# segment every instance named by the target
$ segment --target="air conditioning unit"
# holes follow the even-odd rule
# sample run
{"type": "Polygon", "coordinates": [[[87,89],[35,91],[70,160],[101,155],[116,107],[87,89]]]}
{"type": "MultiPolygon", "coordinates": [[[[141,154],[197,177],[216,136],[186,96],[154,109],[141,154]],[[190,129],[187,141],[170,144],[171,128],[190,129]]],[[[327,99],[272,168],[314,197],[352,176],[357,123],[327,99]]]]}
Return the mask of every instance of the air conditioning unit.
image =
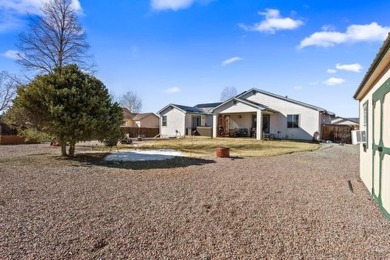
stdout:
{"type": "Polygon", "coordinates": [[[366,131],[364,130],[353,130],[351,131],[352,139],[352,144],[358,144],[363,143],[363,144],[367,142],[366,131]]]}

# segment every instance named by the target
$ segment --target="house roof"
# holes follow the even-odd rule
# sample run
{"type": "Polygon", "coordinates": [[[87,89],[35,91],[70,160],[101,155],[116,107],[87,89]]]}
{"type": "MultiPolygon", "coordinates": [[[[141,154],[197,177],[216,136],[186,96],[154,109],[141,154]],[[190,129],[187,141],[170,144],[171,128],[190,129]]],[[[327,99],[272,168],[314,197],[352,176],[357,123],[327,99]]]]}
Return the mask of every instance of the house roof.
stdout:
{"type": "Polygon", "coordinates": [[[132,119],[137,115],[133,113],[129,111],[130,110],[124,107],[122,107],[123,114],[124,118],[128,119],[132,119]]]}
{"type": "Polygon", "coordinates": [[[195,105],[196,108],[213,108],[218,106],[224,102],[215,102],[213,103],[204,103],[195,105]]]}
{"type": "Polygon", "coordinates": [[[292,103],[302,106],[319,111],[320,112],[326,113],[331,115],[335,115],[334,113],[326,110],[326,109],[312,105],[299,101],[286,97],[269,92],[255,88],[253,88],[240,94],[236,97],[240,97],[244,96],[249,93],[254,92],[260,93],[266,95],[279,99],[292,103]]]}
{"type": "Polygon", "coordinates": [[[390,62],[390,55],[389,51],[390,47],[390,32],[387,37],[379,51],[373,61],[358,88],[355,93],[353,97],[358,100],[359,100],[364,97],[365,93],[369,91],[374,85],[376,82],[376,78],[380,77],[380,76],[388,70],[388,66],[390,62]],[[386,64],[382,67],[380,66],[383,59],[386,59],[387,64],[386,64]]]}
{"type": "Polygon", "coordinates": [[[337,117],[333,118],[331,122],[332,124],[336,123],[340,123],[351,122],[357,124],[359,124],[359,118],[346,118],[340,117],[337,117]]]}
{"type": "Polygon", "coordinates": [[[184,113],[204,113],[201,110],[195,107],[186,106],[182,105],[174,104],[170,104],[166,106],[159,111],[158,110],[158,114],[160,114],[165,110],[170,107],[173,107],[183,112],[184,113]]]}
{"type": "Polygon", "coordinates": [[[138,113],[138,115],[137,113],[133,119],[135,121],[139,121],[149,116],[153,116],[157,117],[158,116],[153,113],[138,113]]]}

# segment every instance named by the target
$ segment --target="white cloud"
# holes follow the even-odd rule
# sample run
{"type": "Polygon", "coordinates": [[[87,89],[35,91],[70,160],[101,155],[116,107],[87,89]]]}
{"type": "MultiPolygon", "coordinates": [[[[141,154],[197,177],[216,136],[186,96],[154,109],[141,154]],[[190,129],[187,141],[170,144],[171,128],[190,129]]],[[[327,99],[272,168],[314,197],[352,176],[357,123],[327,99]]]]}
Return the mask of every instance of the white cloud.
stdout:
{"type": "MultiPolygon", "coordinates": [[[[28,11],[28,13],[37,14],[41,14],[40,8],[46,3],[50,2],[50,0],[0,0],[0,3],[1,9],[10,12],[17,13],[23,15],[25,15],[28,11]]],[[[81,5],[79,0],[72,0],[71,6],[77,11],[81,11],[82,10],[81,5]]]]}
{"type": "Polygon", "coordinates": [[[202,3],[205,4],[213,0],[151,0],[151,5],[152,9],[157,10],[172,10],[176,11],[180,9],[184,9],[188,8],[193,4],[196,2],[202,3]]]}
{"type": "Polygon", "coordinates": [[[297,91],[302,90],[302,86],[295,86],[293,87],[295,91],[296,89],[297,91]]]}
{"type": "Polygon", "coordinates": [[[330,86],[343,84],[346,81],[344,80],[345,79],[332,77],[323,82],[323,84],[330,86]]]}
{"type": "Polygon", "coordinates": [[[172,87],[167,89],[163,92],[168,93],[176,93],[180,91],[180,88],[176,87],[172,87]]]}
{"type": "Polygon", "coordinates": [[[238,61],[243,60],[243,58],[237,57],[238,56],[234,57],[224,60],[221,64],[223,66],[225,66],[238,61]]]}
{"type": "Polygon", "coordinates": [[[337,70],[333,69],[329,69],[328,68],[327,73],[332,74],[337,72],[337,70]]]}
{"type": "Polygon", "coordinates": [[[297,28],[304,24],[303,21],[299,20],[294,20],[293,18],[287,17],[281,17],[280,12],[279,10],[275,9],[266,9],[266,11],[264,12],[259,12],[259,15],[264,16],[265,20],[255,24],[251,26],[240,24],[241,27],[246,30],[252,31],[267,32],[273,34],[277,31],[282,30],[292,30],[297,28]]]}
{"type": "Polygon", "coordinates": [[[10,50],[6,51],[3,55],[4,56],[11,59],[19,59],[19,56],[17,56],[21,53],[19,51],[15,50],[10,50]]]}
{"type": "MultiPolygon", "coordinates": [[[[48,0],[0,0],[0,32],[12,30],[21,26],[25,23],[22,21],[24,15],[25,17],[27,13],[38,15],[42,14],[40,10],[44,3],[50,2],[48,0]]],[[[82,9],[79,0],[72,0],[72,6],[77,12],[81,13],[82,9]]]]}
{"type": "Polygon", "coordinates": [[[339,32],[332,30],[331,31],[329,26],[323,28],[323,32],[316,32],[302,40],[298,48],[304,48],[310,46],[331,47],[340,44],[350,42],[363,42],[382,41],[386,38],[389,31],[390,31],[390,27],[387,27],[379,25],[375,22],[370,23],[372,24],[362,25],[351,25],[347,27],[346,32],[339,32]]]}
{"type": "Polygon", "coordinates": [[[356,63],[353,64],[337,64],[336,67],[339,71],[340,70],[355,72],[360,72],[362,68],[362,66],[360,64],[356,63]]]}

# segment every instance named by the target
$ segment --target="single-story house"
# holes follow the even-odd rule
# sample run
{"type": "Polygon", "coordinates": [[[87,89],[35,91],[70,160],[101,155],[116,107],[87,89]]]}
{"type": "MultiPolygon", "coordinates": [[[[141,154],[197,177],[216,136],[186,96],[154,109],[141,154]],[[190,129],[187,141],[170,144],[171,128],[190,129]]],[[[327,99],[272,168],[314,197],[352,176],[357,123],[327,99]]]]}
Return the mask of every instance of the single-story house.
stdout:
{"type": "Polygon", "coordinates": [[[161,109],[158,113],[160,116],[160,135],[164,137],[173,137],[182,136],[188,134],[195,130],[199,127],[210,128],[210,132],[211,134],[212,119],[212,115],[209,111],[213,108],[221,104],[222,103],[206,103],[204,104],[199,104],[195,106],[187,106],[175,104],[170,104],[161,109]]]}
{"type": "Polygon", "coordinates": [[[152,113],[138,113],[133,117],[133,121],[134,121],[136,126],[138,127],[151,128],[159,128],[159,118],[156,114],[152,113]]]}
{"type": "Polygon", "coordinates": [[[169,104],[158,112],[160,116],[160,134],[163,136],[179,136],[191,133],[194,129],[199,130],[203,127],[211,127],[212,137],[227,136],[232,136],[253,137],[259,140],[263,138],[273,138],[303,140],[308,140],[319,139],[321,135],[321,126],[324,124],[329,124],[335,115],[325,109],[289,98],[258,89],[253,88],[238,95],[224,102],[204,104],[200,104],[193,107],[173,104],[169,104]]]}
{"type": "Polygon", "coordinates": [[[135,113],[131,112],[126,108],[122,108],[123,114],[123,122],[122,127],[135,127],[142,128],[140,127],[147,128],[159,128],[159,118],[156,114],[152,113],[135,113]]]}
{"type": "Polygon", "coordinates": [[[273,138],[303,140],[309,140],[318,139],[321,135],[321,125],[330,123],[331,117],[335,115],[325,109],[259,89],[253,88],[238,95],[224,102],[210,111],[213,115],[213,136],[249,136],[254,137],[259,140],[263,138],[273,138]]]}
{"type": "Polygon", "coordinates": [[[135,127],[136,125],[133,119],[136,115],[136,114],[131,112],[126,108],[122,107],[123,115],[123,122],[122,127],[135,127]]]}
{"type": "Polygon", "coordinates": [[[359,101],[360,129],[359,133],[360,153],[360,177],[369,190],[373,197],[377,202],[380,208],[389,219],[390,217],[390,69],[390,33],[373,61],[371,65],[354,95],[354,98],[359,101]]]}
{"type": "Polygon", "coordinates": [[[333,118],[332,117],[330,125],[331,124],[334,125],[345,125],[353,127],[354,130],[359,129],[359,118],[345,118],[337,116],[333,118]]]}

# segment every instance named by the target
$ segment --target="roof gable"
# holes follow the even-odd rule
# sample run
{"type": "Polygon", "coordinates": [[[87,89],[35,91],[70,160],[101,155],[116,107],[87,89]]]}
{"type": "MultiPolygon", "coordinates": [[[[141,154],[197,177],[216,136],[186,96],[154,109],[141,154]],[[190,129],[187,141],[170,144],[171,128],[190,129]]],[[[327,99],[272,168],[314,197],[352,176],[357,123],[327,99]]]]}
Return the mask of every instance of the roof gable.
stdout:
{"type": "Polygon", "coordinates": [[[334,115],[335,114],[331,112],[326,110],[326,109],[319,107],[306,103],[289,98],[286,95],[286,97],[269,92],[255,88],[253,88],[249,90],[238,95],[237,97],[239,97],[245,99],[250,96],[257,94],[255,93],[259,93],[265,95],[266,95],[288,102],[298,105],[325,113],[332,115],[334,115]]]}
{"type": "Polygon", "coordinates": [[[184,113],[202,113],[202,111],[195,107],[186,106],[182,105],[174,104],[169,104],[159,111],[158,114],[160,115],[167,109],[171,107],[171,108],[175,108],[184,113]]]}
{"type": "Polygon", "coordinates": [[[390,63],[390,32],[387,37],[379,51],[373,61],[360,84],[353,97],[358,100],[362,99],[365,95],[375,84],[378,78],[379,78],[389,69],[390,63]]]}
{"type": "Polygon", "coordinates": [[[130,111],[130,110],[124,107],[122,107],[122,109],[123,115],[125,119],[132,119],[134,118],[136,114],[135,114],[131,112],[130,111]]]}

